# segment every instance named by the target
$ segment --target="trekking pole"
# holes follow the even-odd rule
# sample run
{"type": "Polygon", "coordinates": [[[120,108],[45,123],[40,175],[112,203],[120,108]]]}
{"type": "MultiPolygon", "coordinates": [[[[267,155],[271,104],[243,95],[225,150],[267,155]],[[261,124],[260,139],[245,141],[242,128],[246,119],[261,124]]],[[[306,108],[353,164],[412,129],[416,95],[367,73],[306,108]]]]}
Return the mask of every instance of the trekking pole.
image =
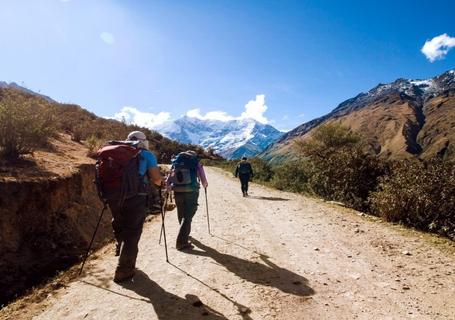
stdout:
{"type": "Polygon", "coordinates": [[[164,212],[165,213],[162,197],[162,191],[160,187],[160,194],[161,208],[162,208],[161,212],[162,220],[162,224],[161,228],[163,236],[164,236],[165,251],[166,257],[166,262],[168,262],[169,264],[168,254],[166,237],[164,220],[165,218],[164,212]]]}
{"type": "MultiPolygon", "coordinates": [[[[165,202],[163,207],[162,205],[162,211],[164,211],[163,217],[164,220],[166,214],[165,207],[166,209],[169,194],[167,193],[166,192],[166,197],[165,202]],[[164,207],[164,210],[163,209],[164,207]]],[[[161,241],[163,233],[163,226],[162,226],[160,231],[159,244],[161,244],[161,241]]]]}
{"type": "Polygon", "coordinates": [[[206,207],[207,215],[208,231],[209,235],[211,235],[210,225],[209,216],[208,204],[207,193],[207,188],[204,188],[205,193],[206,207]]]}
{"type": "Polygon", "coordinates": [[[85,264],[88,258],[89,254],[90,251],[96,235],[98,228],[103,216],[105,211],[107,208],[107,202],[105,201],[103,201],[104,206],[103,207],[93,234],[84,259],[78,274],[78,276],[80,276],[83,270],[85,264]]]}

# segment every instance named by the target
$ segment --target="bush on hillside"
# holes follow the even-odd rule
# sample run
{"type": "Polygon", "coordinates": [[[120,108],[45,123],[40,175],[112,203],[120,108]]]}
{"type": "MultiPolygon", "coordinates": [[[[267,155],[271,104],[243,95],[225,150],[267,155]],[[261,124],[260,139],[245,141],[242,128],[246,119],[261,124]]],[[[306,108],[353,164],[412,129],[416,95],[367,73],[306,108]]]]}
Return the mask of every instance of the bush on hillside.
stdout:
{"type": "Polygon", "coordinates": [[[263,182],[267,182],[271,180],[273,176],[274,172],[269,164],[265,161],[259,158],[252,158],[248,160],[250,162],[253,169],[254,175],[254,180],[262,181],[263,182]]]}
{"type": "Polygon", "coordinates": [[[296,161],[294,162],[288,162],[273,168],[274,173],[273,177],[271,181],[272,186],[280,190],[302,193],[306,193],[309,192],[308,187],[309,173],[310,171],[308,167],[309,163],[306,161],[296,161]]]}
{"type": "Polygon", "coordinates": [[[0,97],[0,157],[7,160],[16,160],[22,155],[33,153],[37,148],[48,146],[48,138],[54,136],[55,132],[53,117],[51,108],[47,102],[43,99],[31,96],[26,96],[14,90],[2,91],[0,97]]]}
{"type": "Polygon", "coordinates": [[[376,156],[366,153],[360,136],[352,132],[347,128],[337,124],[327,124],[316,128],[309,139],[296,142],[296,147],[299,148],[302,154],[309,161],[306,174],[308,178],[307,187],[311,192],[324,198],[330,200],[340,201],[353,208],[360,210],[368,210],[368,194],[375,189],[378,183],[379,177],[384,174],[384,165],[376,156]]]}
{"type": "Polygon", "coordinates": [[[410,226],[439,233],[455,239],[455,162],[443,162],[440,158],[426,162],[416,160],[395,162],[392,166],[390,174],[382,177],[377,191],[372,193],[370,200],[372,212],[388,221],[403,223],[410,226]]]}

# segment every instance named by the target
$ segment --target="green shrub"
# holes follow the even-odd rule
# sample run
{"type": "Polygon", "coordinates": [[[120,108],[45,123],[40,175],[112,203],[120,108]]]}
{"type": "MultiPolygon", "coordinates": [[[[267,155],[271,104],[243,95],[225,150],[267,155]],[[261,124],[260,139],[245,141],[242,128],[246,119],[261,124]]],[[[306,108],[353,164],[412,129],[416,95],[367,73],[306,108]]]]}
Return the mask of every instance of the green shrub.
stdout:
{"type": "Polygon", "coordinates": [[[331,200],[340,201],[353,208],[360,210],[368,210],[368,196],[377,186],[379,177],[384,174],[384,165],[376,156],[366,153],[360,136],[354,133],[350,132],[348,128],[335,124],[328,124],[316,128],[309,139],[297,142],[296,147],[300,149],[302,155],[308,159],[308,165],[306,174],[308,178],[307,183],[307,190],[326,199],[331,200]]]}
{"type": "Polygon", "coordinates": [[[280,190],[282,190],[301,193],[305,193],[309,192],[308,188],[309,172],[308,165],[310,164],[306,161],[300,161],[298,162],[289,162],[273,168],[274,173],[273,177],[271,181],[272,186],[280,190]]]}
{"type": "Polygon", "coordinates": [[[95,135],[92,135],[88,137],[84,142],[88,149],[87,156],[94,158],[96,157],[96,153],[98,149],[102,147],[104,145],[105,141],[96,137],[95,135]]]}
{"type": "Polygon", "coordinates": [[[0,157],[9,160],[17,160],[21,155],[33,153],[37,148],[48,146],[48,138],[55,135],[54,121],[52,115],[52,109],[45,100],[31,96],[25,96],[13,90],[3,90],[0,96],[0,157]]]}
{"type": "Polygon", "coordinates": [[[370,197],[371,209],[373,213],[383,217],[386,221],[400,222],[410,226],[439,233],[455,239],[455,162],[444,162],[440,159],[434,159],[426,162],[416,160],[395,162],[392,166],[390,174],[381,178],[378,191],[372,193],[370,197]]]}
{"type": "Polygon", "coordinates": [[[270,181],[272,179],[274,172],[272,171],[272,167],[265,161],[259,158],[252,158],[248,160],[251,164],[253,169],[254,175],[254,180],[256,180],[266,182],[270,181]]]}

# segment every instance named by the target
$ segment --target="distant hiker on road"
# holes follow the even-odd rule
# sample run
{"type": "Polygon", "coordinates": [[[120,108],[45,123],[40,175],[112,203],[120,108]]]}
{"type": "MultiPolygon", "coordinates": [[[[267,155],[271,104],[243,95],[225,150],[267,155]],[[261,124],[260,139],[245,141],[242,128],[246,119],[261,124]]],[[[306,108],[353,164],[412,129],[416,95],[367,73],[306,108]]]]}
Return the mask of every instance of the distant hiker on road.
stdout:
{"type": "Polygon", "coordinates": [[[248,196],[248,184],[251,179],[252,181],[252,179],[254,175],[252,167],[250,163],[248,162],[246,157],[242,157],[242,159],[237,165],[235,171],[235,177],[239,177],[241,184],[241,190],[243,194],[244,198],[248,196]]]}
{"type": "Polygon", "coordinates": [[[103,196],[107,201],[113,217],[112,222],[115,237],[119,245],[118,250],[119,258],[114,278],[115,283],[131,279],[134,275],[139,242],[146,214],[147,200],[147,191],[150,183],[161,187],[162,178],[157,163],[156,156],[148,150],[149,146],[145,133],[138,131],[132,131],[125,142],[115,141],[97,151],[99,158],[98,170],[103,196]]]}
{"type": "Polygon", "coordinates": [[[197,154],[193,151],[186,151],[178,154],[172,162],[171,172],[168,179],[167,184],[171,187],[174,192],[175,200],[180,227],[176,242],[176,246],[177,250],[181,251],[189,249],[193,247],[189,241],[189,237],[191,230],[191,225],[192,219],[197,210],[200,184],[206,189],[208,185],[204,170],[198,159],[197,154]]]}

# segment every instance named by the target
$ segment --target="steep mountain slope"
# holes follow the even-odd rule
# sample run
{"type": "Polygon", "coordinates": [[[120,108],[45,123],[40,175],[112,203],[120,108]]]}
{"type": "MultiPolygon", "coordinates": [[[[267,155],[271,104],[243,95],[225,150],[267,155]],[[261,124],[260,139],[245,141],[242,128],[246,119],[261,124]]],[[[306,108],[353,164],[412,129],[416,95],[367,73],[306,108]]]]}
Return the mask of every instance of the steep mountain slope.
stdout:
{"type": "Polygon", "coordinates": [[[349,127],[363,136],[373,152],[385,157],[398,158],[404,158],[416,156],[429,157],[439,154],[451,158],[455,156],[455,107],[455,70],[450,70],[439,76],[426,80],[415,80],[399,79],[389,84],[380,84],[366,93],[362,93],[342,103],[330,113],[324,116],[303,124],[287,133],[278,141],[261,154],[262,158],[276,162],[288,157],[293,157],[293,140],[300,138],[304,139],[310,135],[312,129],[324,123],[336,122],[349,127]]]}
{"type": "Polygon", "coordinates": [[[185,116],[155,129],[168,138],[176,140],[182,143],[188,143],[200,145],[207,149],[211,148],[217,153],[227,158],[233,159],[245,156],[253,156],[263,151],[269,145],[281,137],[282,133],[270,125],[260,123],[252,119],[246,119],[225,121],[215,120],[204,120],[193,117],[185,116]]]}

